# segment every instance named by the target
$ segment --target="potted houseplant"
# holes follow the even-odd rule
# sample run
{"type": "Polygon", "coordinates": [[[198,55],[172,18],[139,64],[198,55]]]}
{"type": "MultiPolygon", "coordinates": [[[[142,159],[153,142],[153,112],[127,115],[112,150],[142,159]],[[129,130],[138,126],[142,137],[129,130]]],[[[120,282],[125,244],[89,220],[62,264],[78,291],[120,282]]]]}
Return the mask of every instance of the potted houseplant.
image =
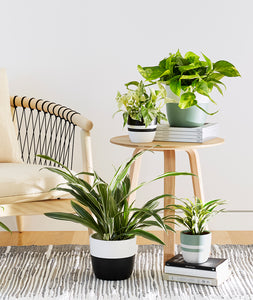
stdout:
{"type": "Polygon", "coordinates": [[[202,54],[204,59],[201,60],[199,56],[191,51],[182,56],[178,49],[177,53],[172,54],[160,61],[157,66],[145,67],[138,65],[138,69],[141,75],[148,81],[154,83],[158,81],[165,84],[170,102],[166,104],[168,120],[171,126],[184,127],[191,127],[200,126],[204,124],[207,114],[212,115],[217,112],[212,113],[208,112],[208,104],[210,101],[216,104],[210,95],[213,89],[216,88],[223,96],[222,86],[226,87],[222,81],[221,81],[223,77],[236,77],[241,75],[232,63],[224,60],[221,60],[214,63],[206,56],[202,54]]]}
{"type": "Polygon", "coordinates": [[[176,210],[183,213],[183,216],[177,215],[173,217],[177,224],[185,226],[187,229],[180,232],[180,236],[181,248],[182,254],[185,261],[191,263],[204,263],[208,258],[210,254],[211,248],[211,232],[207,228],[207,223],[211,217],[225,210],[223,209],[215,209],[219,206],[225,204],[225,201],[218,199],[214,200],[204,203],[199,198],[195,198],[195,201],[193,202],[188,199],[185,200],[177,199],[183,203],[181,204],[170,205],[176,210]]]}
{"type": "Polygon", "coordinates": [[[135,143],[141,142],[152,142],[154,138],[157,125],[162,120],[167,120],[165,114],[161,112],[161,109],[165,103],[167,98],[165,88],[159,83],[159,90],[149,89],[149,91],[142,81],[138,82],[137,81],[133,81],[126,84],[127,92],[122,94],[118,91],[116,99],[119,109],[116,113],[123,112],[123,125],[124,127],[127,123],[129,135],[130,140],[135,143]]]}
{"type": "MultiPolygon", "coordinates": [[[[133,203],[129,204],[127,200],[130,194],[142,187],[145,183],[141,184],[132,191],[130,189],[130,180],[128,175],[128,171],[131,165],[142,153],[141,151],[129,161],[118,168],[115,173],[111,181],[107,183],[98,176],[96,172],[92,173],[80,173],[75,175],[65,166],[47,156],[39,156],[52,161],[61,166],[62,168],[45,167],[46,169],[59,174],[66,180],[65,186],[60,185],[54,189],[68,192],[76,199],[71,204],[76,214],[58,212],[44,214],[51,218],[79,223],[95,231],[90,237],[90,250],[93,269],[96,276],[101,279],[110,280],[120,280],[128,278],[131,274],[133,269],[135,255],[137,250],[136,241],[136,236],[141,236],[150,240],[163,244],[163,242],[156,236],[146,231],[149,226],[155,226],[166,230],[174,230],[168,225],[170,220],[168,217],[162,217],[158,214],[165,208],[157,208],[160,199],[168,195],[160,195],[148,201],[140,208],[134,208],[133,203]],[[80,178],[78,174],[86,174],[94,177],[94,182],[92,186],[87,182],[80,178]]],[[[153,181],[169,176],[182,175],[193,175],[188,173],[171,172],[159,176],[152,180],[153,181]]]]}

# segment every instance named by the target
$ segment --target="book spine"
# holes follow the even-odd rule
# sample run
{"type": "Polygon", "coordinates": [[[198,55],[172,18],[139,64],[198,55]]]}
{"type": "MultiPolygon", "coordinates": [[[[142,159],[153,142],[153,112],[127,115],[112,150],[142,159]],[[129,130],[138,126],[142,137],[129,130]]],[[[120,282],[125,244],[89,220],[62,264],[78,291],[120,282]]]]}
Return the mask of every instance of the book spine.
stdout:
{"type": "Polygon", "coordinates": [[[167,129],[163,129],[157,128],[158,133],[159,132],[163,132],[166,133],[164,132],[168,133],[166,132],[177,134],[181,133],[184,134],[202,134],[202,131],[200,130],[187,130],[180,128],[178,128],[182,130],[174,130],[171,128],[167,129]]]}
{"type": "Polygon", "coordinates": [[[182,275],[191,276],[201,277],[214,278],[216,279],[217,277],[217,272],[209,270],[205,270],[189,268],[180,267],[170,266],[165,266],[165,273],[182,275]]]}
{"type": "Polygon", "coordinates": [[[204,285],[217,286],[218,284],[218,283],[217,279],[212,278],[198,277],[189,276],[174,274],[170,274],[164,273],[163,275],[163,279],[165,280],[183,282],[187,283],[200,284],[204,285]]]}
{"type": "Polygon", "coordinates": [[[186,134],[192,133],[199,134],[203,134],[205,130],[206,131],[217,131],[218,127],[219,129],[219,124],[217,123],[209,123],[199,127],[170,127],[169,125],[159,124],[157,126],[157,131],[162,131],[173,132],[177,133],[182,132],[186,134]]]}
{"type": "Polygon", "coordinates": [[[167,260],[166,265],[168,267],[172,267],[181,268],[182,270],[186,269],[201,270],[216,272],[216,267],[207,266],[197,265],[197,266],[192,264],[192,265],[186,263],[186,261],[183,265],[182,263],[178,264],[173,262],[168,262],[167,260]]]}
{"type": "Polygon", "coordinates": [[[196,143],[201,143],[203,142],[202,139],[193,139],[177,138],[161,138],[155,137],[154,141],[162,141],[175,142],[196,143]]]}
{"type": "Polygon", "coordinates": [[[167,133],[169,132],[163,133],[156,131],[156,136],[163,137],[168,137],[183,138],[198,138],[203,136],[200,134],[194,134],[178,133],[167,133]]]}
{"type": "Polygon", "coordinates": [[[162,127],[158,125],[157,126],[157,130],[160,131],[174,132],[178,133],[179,132],[183,132],[187,134],[188,133],[200,133],[202,132],[202,128],[200,127],[191,128],[189,127],[190,128],[176,127],[172,127],[166,126],[168,127],[162,127]]]}

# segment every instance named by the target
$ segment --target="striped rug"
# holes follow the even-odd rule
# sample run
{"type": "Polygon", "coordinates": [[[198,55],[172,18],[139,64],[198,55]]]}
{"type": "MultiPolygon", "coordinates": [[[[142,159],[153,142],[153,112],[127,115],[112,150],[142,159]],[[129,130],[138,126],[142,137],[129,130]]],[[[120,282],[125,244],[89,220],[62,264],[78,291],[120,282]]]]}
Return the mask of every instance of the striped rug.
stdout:
{"type": "Polygon", "coordinates": [[[163,252],[161,246],[139,246],[134,273],[128,280],[114,282],[98,280],[94,277],[91,266],[88,246],[72,245],[65,245],[61,246],[31,246],[9,247],[0,247],[0,300],[11,299],[58,299],[62,300],[69,299],[107,300],[132,299],[144,299],[148,300],[169,299],[187,300],[192,299],[253,299],[253,245],[214,245],[212,249],[212,257],[225,257],[229,259],[232,272],[230,279],[217,288],[208,286],[164,281],[162,277],[162,270],[163,252]]]}

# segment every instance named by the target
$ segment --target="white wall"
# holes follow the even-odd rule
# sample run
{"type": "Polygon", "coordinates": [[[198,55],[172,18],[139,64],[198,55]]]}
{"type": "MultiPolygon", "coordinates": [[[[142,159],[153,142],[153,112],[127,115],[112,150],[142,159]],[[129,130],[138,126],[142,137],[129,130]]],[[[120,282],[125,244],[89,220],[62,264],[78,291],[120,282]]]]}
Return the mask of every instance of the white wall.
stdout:
{"type": "MultiPolygon", "coordinates": [[[[144,65],[156,64],[170,52],[180,49],[183,53],[189,50],[199,53],[203,52],[213,60],[225,59],[232,62],[242,74],[242,78],[226,80],[228,88],[223,99],[216,93],[215,98],[220,105],[220,113],[211,121],[219,121],[221,126],[221,135],[226,141],[225,145],[200,151],[206,199],[220,198],[228,200],[228,210],[253,210],[252,205],[252,122],[252,58],[253,48],[251,31],[253,27],[252,12],[252,1],[218,0],[209,1],[195,0],[172,1],[130,0],[126,1],[112,0],[84,1],[46,0],[42,1],[22,0],[0,1],[0,66],[7,68],[11,93],[39,97],[59,102],[81,112],[94,122],[93,138],[94,160],[95,170],[108,181],[113,172],[113,165],[117,165],[131,156],[131,150],[122,148],[109,143],[110,137],[127,133],[122,128],[121,116],[111,117],[117,106],[114,100],[117,90],[123,90],[123,84],[131,80],[141,79],[136,69],[137,64],[144,65]]],[[[212,229],[253,230],[252,212],[232,212],[217,218],[212,224],[212,229]]],[[[73,230],[80,227],[38,216],[26,218],[26,230],[73,230]]],[[[140,181],[144,180],[162,172],[163,163],[161,154],[148,154],[144,157],[140,181]]],[[[178,196],[192,197],[190,178],[179,178],[176,192],[178,196]]],[[[139,203],[156,193],[162,192],[162,183],[156,183],[138,194],[139,203]]],[[[183,153],[177,153],[177,170],[188,170],[187,156],[183,153]]],[[[4,220],[15,230],[14,217],[4,220]]],[[[81,158],[77,154],[77,162],[81,158]]]]}

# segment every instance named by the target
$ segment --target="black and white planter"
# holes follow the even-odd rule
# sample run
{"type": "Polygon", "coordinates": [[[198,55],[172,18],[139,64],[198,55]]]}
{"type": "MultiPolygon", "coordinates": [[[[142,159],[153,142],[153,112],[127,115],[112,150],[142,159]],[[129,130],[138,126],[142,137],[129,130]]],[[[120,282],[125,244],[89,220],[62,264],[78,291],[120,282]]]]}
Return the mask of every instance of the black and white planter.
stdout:
{"type": "Polygon", "coordinates": [[[211,232],[205,232],[204,234],[198,235],[193,235],[191,234],[187,231],[181,231],[180,234],[181,250],[184,260],[189,263],[203,263],[208,260],[211,250],[211,232]]]}
{"type": "Polygon", "coordinates": [[[145,123],[140,121],[132,119],[131,117],[128,118],[128,122],[127,124],[130,141],[134,143],[145,143],[152,142],[155,136],[157,125],[157,121],[156,117],[146,128],[145,123]]]}
{"type": "Polygon", "coordinates": [[[105,280],[123,280],[128,278],[131,276],[134,266],[135,256],[137,252],[136,237],[127,240],[109,241],[101,240],[96,238],[96,234],[90,235],[90,251],[92,263],[93,270],[97,278],[105,280]]]}

